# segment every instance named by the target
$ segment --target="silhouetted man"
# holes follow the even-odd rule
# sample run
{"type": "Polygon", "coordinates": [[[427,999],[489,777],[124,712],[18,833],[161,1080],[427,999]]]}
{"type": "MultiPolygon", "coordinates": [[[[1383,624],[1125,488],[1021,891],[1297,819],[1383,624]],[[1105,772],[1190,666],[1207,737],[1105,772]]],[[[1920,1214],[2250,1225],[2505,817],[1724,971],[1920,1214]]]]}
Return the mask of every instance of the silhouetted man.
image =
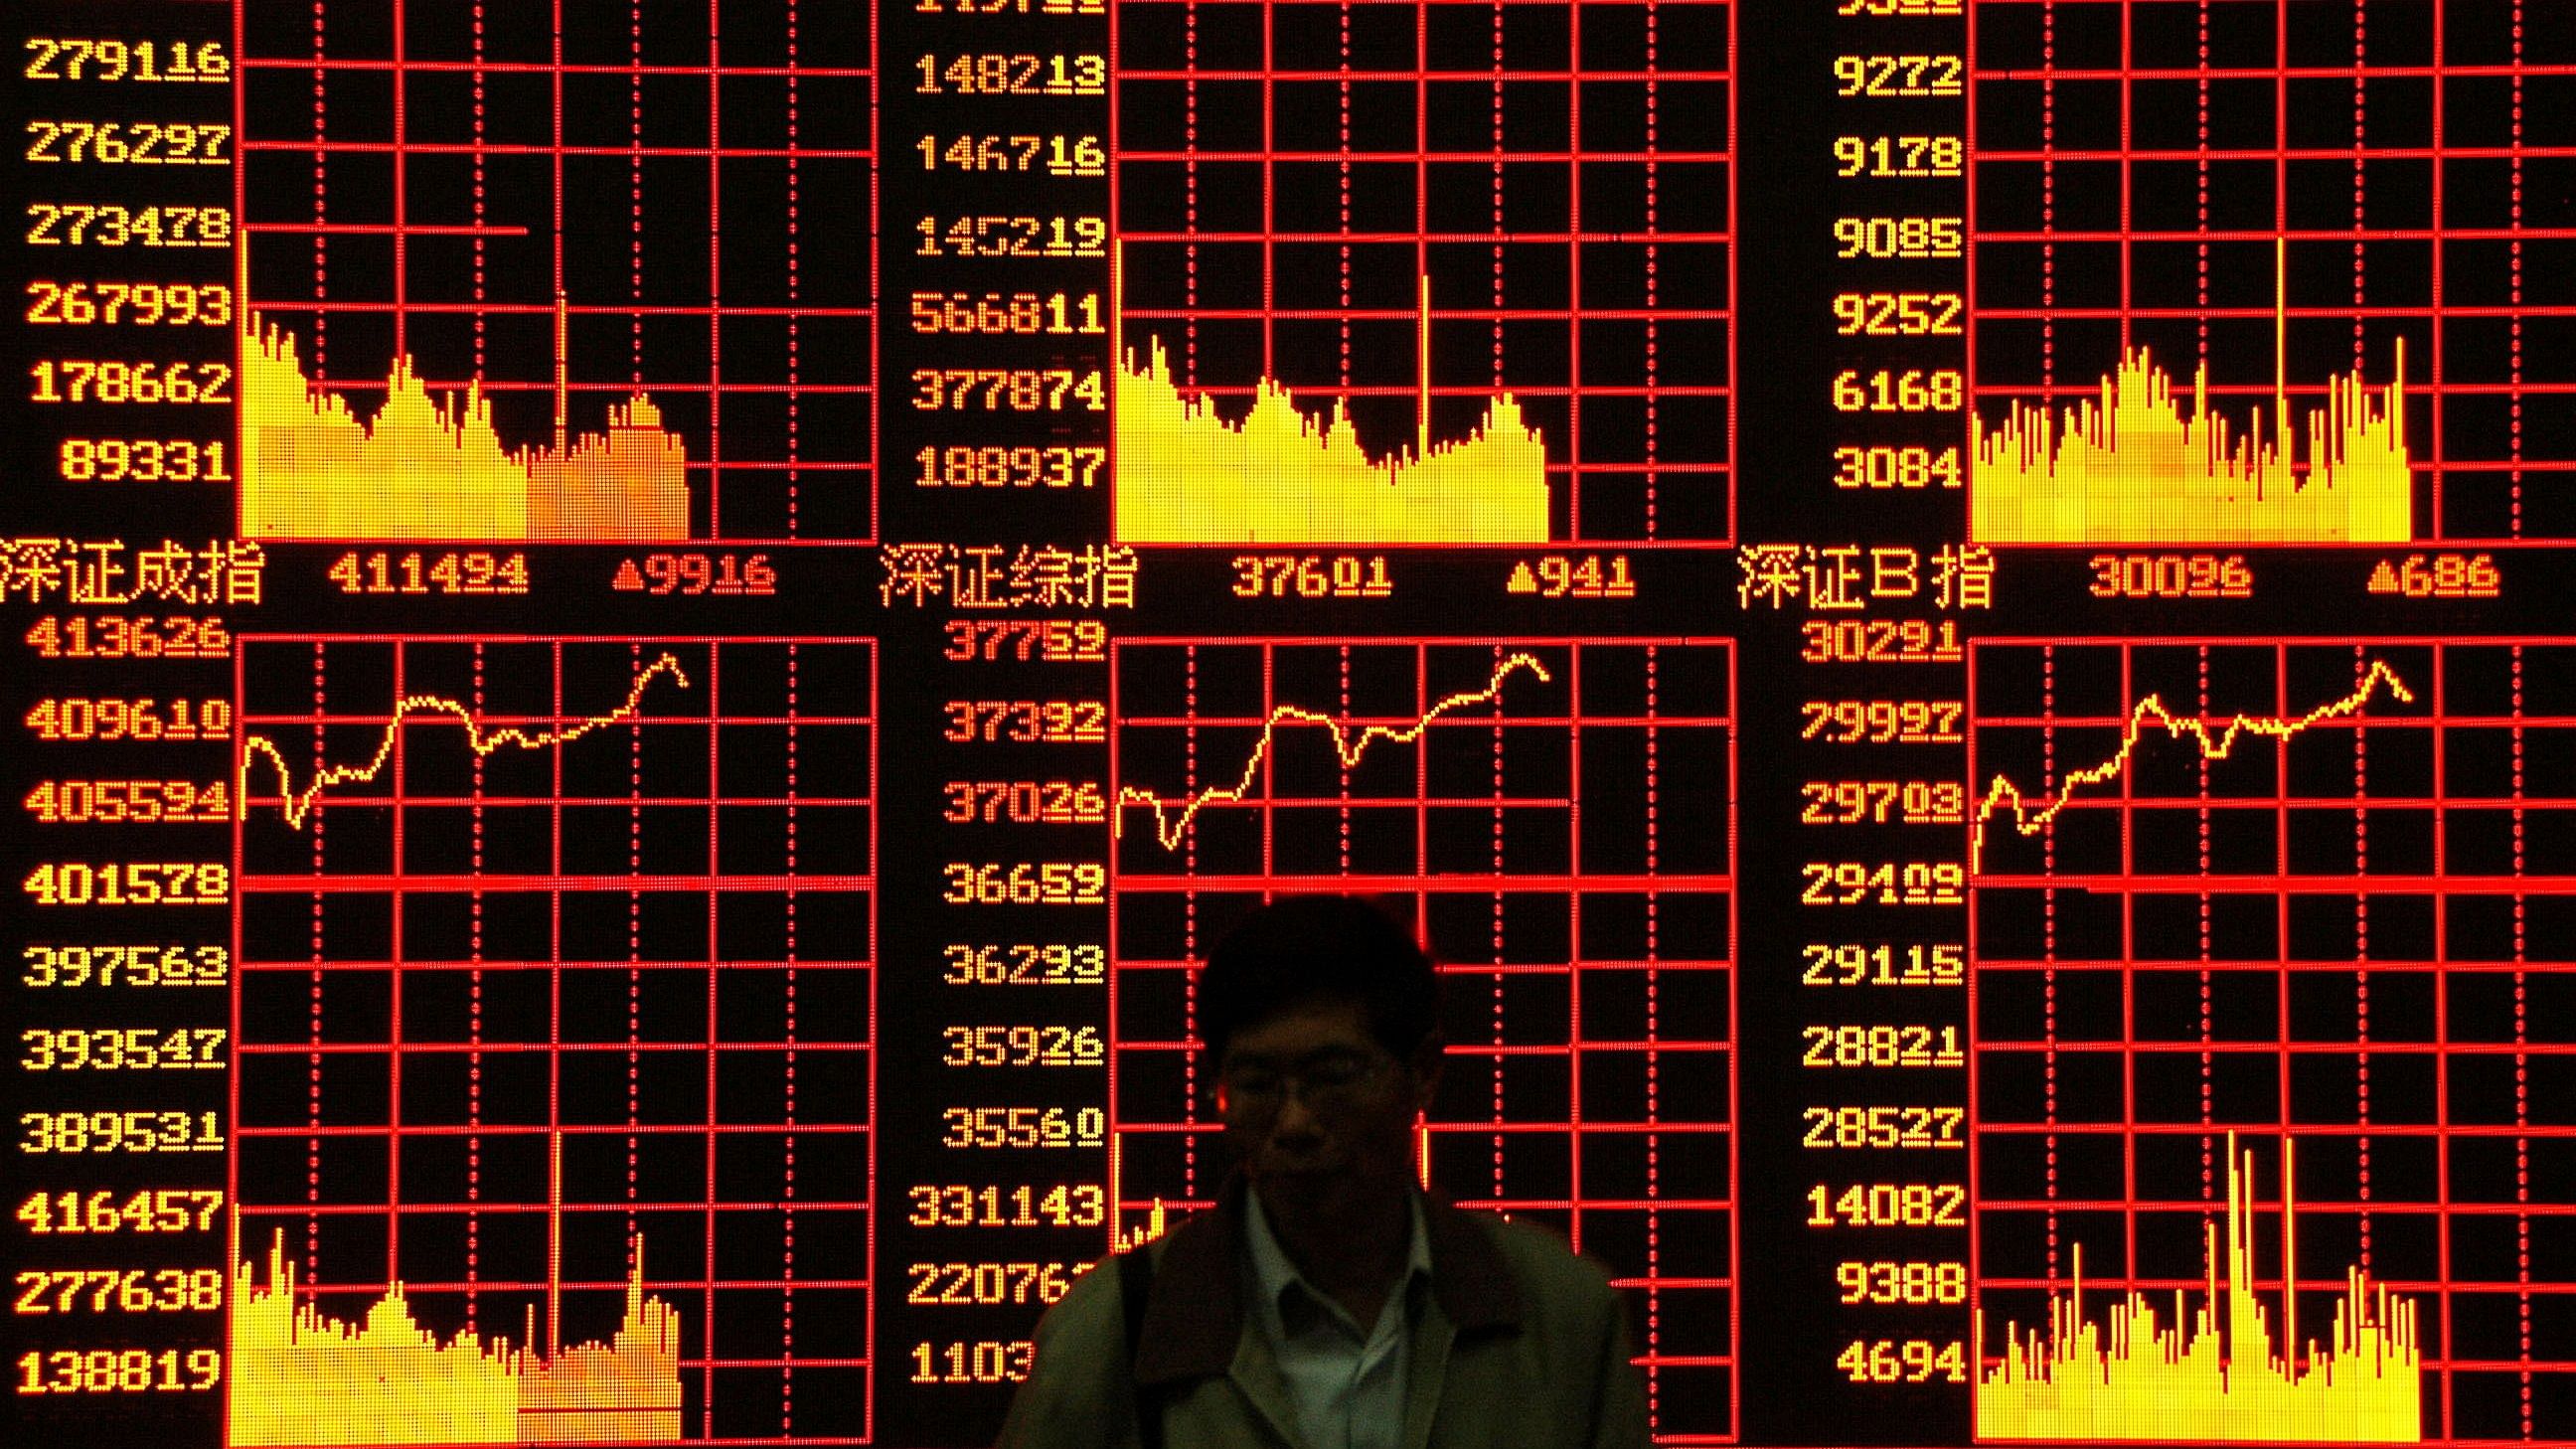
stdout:
{"type": "Polygon", "coordinates": [[[1227,1139],[1241,1160],[1212,1210],[1083,1276],[1039,1325],[1033,1373],[1020,1389],[999,1441],[1003,1449],[1243,1449],[1264,1445],[1311,1449],[1628,1449],[1648,1442],[1642,1383],[1631,1359],[1624,1307],[1600,1270],[1543,1229],[1450,1208],[1418,1190],[1412,1133],[1440,1081],[1436,974],[1412,935],[1373,907],[1348,897],[1295,897],[1260,909],[1210,953],[1198,985],[1199,1021],[1227,1139]]]}

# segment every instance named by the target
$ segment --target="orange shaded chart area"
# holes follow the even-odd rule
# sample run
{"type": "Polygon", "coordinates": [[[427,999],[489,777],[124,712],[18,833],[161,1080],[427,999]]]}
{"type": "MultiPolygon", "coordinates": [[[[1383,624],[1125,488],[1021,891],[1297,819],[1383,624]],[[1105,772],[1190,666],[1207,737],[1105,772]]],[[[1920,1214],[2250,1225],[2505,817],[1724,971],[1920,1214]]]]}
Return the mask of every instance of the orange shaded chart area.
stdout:
{"type": "Polygon", "coordinates": [[[680,1323],[676,1309],[643,1293],[642,1243],[634,1242],[622,1320],[609,1343],[589,1342],[543,1354],[464,1331],[443,1345],[413,1318],[399,1282],[355,1324],[331,1318],[310,1304],[297,1305],[294,1266],[284,1258],[281,1236],[270,1248],[264,1286],[248,1261],[236,1267],[229,1345],[228,1443],[237,1445],[520,1444],[623,1444],[678,1441],[681,1436],[680,1323]]]}
{"type": "MultiPolygon", "coordinates": [[[[2415,1308],[2349,1267],[2326,1343],[2299,1340],[2296,1297],[2285,1292],[2277,1339],[2271,1314],[2254,1292],[2252,1153],[2239,1158],[2230,1133],[2224,1254],[2213,1223],[2205,1229],[2207,1279],[2203,1306],[2187,1315],[2178,1289],[2170,1328],[2163,1326],[2153,1305],[2135,1293],[2109,1310],[2107,1331],[2084,1317],[2080,1244],[2072,1294],[2052,1299],[2046,1336],[2008,1325],[2002,1362],[1982,1375],[1976,1391],[1976,1431],[1980,1438],[2117,1441],[2374,1443],[2421,1440],[2421,1362],[2415,1308]]],[[[2282,1205],[2282,1277],[2297,1282],[2294,1159],[2284,1142],[2282,1205]]]]}
{"type": "Polygon", "coordinates": [[[1368,456],[1342,403],[1321,423],[1303,414],[1286,387],[1266,376],[1258,382],[1251,411],[1238,423],[1221,417],[1209,397],[1184,397],[1159,339],[1149,338],[1142,362],[1113,334],[1118,366],[1114,391],[1115,531],[1127,543],[1528,543],[1550,538],[1545,445],[1509,392],[1496,396],[1468,438],[1434,446],[1430,436],[1430,292],[1425,278],[1420,296],[1417,435],[1411,451],[1382,458],[1368,456]]]}
{"type": "Polygon", "coordinates": [[[505,451],[478,385],[444,404],[433,398],[406,358],[396,358],[382,407],[371,420],[360,420],[346,398],[313,385],[302,370],[292,334],[254,319],[241,344],[241,449],[239,523],[243,537],[268,539],[616,542],[685,539],[688,535],[687,459],[681,439],[663,429],[660,411],[641,393],[610,412],[605,432],[567,436],[559,387],[553,446],[505,451]]]}
{"type": "Polygon", "coordinates": [[[1971,482],[1973,536],[1986,543],[2396,543],[2410,538],[2411,474],[2404,429],[2403,342],[2397,352],[2397,381],[2374,391],[2357,374],[2331,383],[2327,407],[2307,417],[2304,455],[2295,447],[2285,398],[2275,392],[2275,437],[2261,441],[2262,419],[2242,438],[2209,410],[2206,367],[2195,376],[2189,417],[2178,407],[2173,381],[2143,348],[2129,352],[2099,394],[2056,417],[2048,408],[2017,403],[1999,428],[1978,430],[1971,482]]]}
{"type": "Polygon", "coordinates": [[[2383,686],[2397,702],[2412,703],[2415,694],[2384,660],[2372,660],[2351,693],[2296,716],[2282,717],[2235,715],[2216,731],[2200,719],[2179,717],[2170,712],[2159,695],[2149,694],[2132,708],[2118,748],[2106,761],[2068,773],[2043,804],[2033,806],[2024,791],[2005,775],[1996,775],[1980,798],[1971,831],[1970,870],[1982,869],[1988,822],[1997,815],[2008,815],[2017,834],[2036,837],[2073,803],[2078,789],[2115,780],[2128,766],[2151,722],[2175,738],[2190,736],[2209,761],[2228,759],[2238,742],[2247,735],[2285,741],[2323,722],[2360,714],[2383,686]]]}

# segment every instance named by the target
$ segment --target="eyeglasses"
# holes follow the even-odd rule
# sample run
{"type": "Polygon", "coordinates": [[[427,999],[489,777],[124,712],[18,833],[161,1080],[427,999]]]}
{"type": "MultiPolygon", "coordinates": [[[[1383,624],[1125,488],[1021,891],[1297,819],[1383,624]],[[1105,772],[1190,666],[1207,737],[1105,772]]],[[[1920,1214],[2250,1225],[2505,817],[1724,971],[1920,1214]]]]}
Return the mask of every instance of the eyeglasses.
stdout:
{"type": "Polygon", "coordinates": [[[1293,1089],[1311,1109],[1327,1110],[1352,1104],[1397,1062],[1388,1054],[1329,1049],[1283,1066],[1259,1061],[1233,1064],[1218,1077],[1218,1100],[1221,1111],[1267,1114],[1282,1108],[1293,1089]]]}

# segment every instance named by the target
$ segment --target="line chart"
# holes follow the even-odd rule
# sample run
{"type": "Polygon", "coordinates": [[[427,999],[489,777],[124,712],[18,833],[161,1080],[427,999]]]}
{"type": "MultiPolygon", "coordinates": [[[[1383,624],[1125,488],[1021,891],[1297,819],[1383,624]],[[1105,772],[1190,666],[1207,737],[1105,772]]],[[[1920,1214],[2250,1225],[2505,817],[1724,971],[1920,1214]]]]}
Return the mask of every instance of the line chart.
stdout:
{"type": "Polygon", "coordinates": [[[2372,660],[2351,693],[2294,717],[2233,715],[2214,736],[2206,720],[2173,715],[2159,695],[2150,693],[2132,707],[2117,750],[2103,762],[2067,773],[2054,790],[2046,806],[2029,810],[2025,793],[2006,775],[1996,774],[1979,800],[1970,838],[1970,864],[1972,871],[1981,863],[1988,820],[2008,811],[2015,831],[2030,837],[2047,828],[2072,802],[2079,789],[2113,780],[2126,771],[2151,721],[2174,739],[2191,738],[2208,762],[2228,760],[2240,738],[2251,736],[2286,741],[2325,721],[2358,715],[2382,687],[2399,703],[2412,703],[2415,696],[2384,661],[2372,660]]]}
{"type": "MultiPolygon", "coordinates": [[[[2326,1325],[2360,1274],[2391,1298],[2390,1339],[2346,1347],[2420,1362],[2420,1420],[2397,1430],[2389,1403],[2367,1410],[2374,1438],[2556,1442],[2576,1431],[2576,1365],[2548,1327],[2564,1296],[2531,1267],[2576,1206],[2576,1149],[2564,1104],[2576,1100],[2575,839],[2576,638],[2462,635],[2311,639],[2152,637],[1990,638],[1969,650],[1971,777],[2007,777],[2054,812],[2035,833],[1997,832],[1972,882],[1969,951],[1977,988],[1972,1049],[1975,1304],[1987,1324],[2065,1325],[2046,1357],[2077,1348],[2062,1314],[2080,1266],[2087,1301],[2112,1306],[2210,1290],[2203,1228],[2243,1190],[2228,1135],[2296,1151],[2298,1272],[2277,1321],[2326,1325]]],[[[2024,1386],[1997,1399],[2023,1432],[2048,1439],[2046,1395],[2024,1386]]],[[[2034,1347],[1988,1339],[1983,1375],[2030,1378],[2034,1347]]],[[[2183,1438],[2298,1437],[2226,1412],[2183,1438]]],[[[2282,1292],[2283,1263],[2267,1254],[2233,1279],[2246,1294],[2282,1292]]]]}
{"type": "Polygon", "coordinates": [[[293,787],[291,768],[277,744],[265,735],[246,735],[240,772],[241,796],[247,808],[253,797],[248,792],[251,757],[255,755],[271,764],[279,789],[274,800],[288,826],[303,827],[321,793],[335,786],[376,781],[390,761],[406,724],[415,714],[449,715],[464,729],[466,746],[476,756],[487,756],[506,746],[532,750],[558,746],[636,717],[653,680],[667,674],[683,690],[691,684],[675,655],[662,653],[636,677],[624,702],[609,711],[533,732],[514,725],[486,730],[486,722],[455,700],[436,695],[408,695],[394,702],[381,742],[365,763],[328,766],[316,772],[303,789],[293,787]]]}
{"type": "MultiPolygon", "coordinates": [[[[874,1195],[875,642],[851,637],[247,634],[236,641],[235,715],[245,755],[279,778],[279,794],[235,816],[233,1179],[246,1364],[285,1383],[331,1376],[377,1347],[399,1347],[424,1380],[475,1384],[439,1400],[460,1438],[865,1443],[873,1410],[868,1224],[874,1195]],[[378,1331],[398,1311],[414,1329],[378,1331]]],[[[419,1385],[385,1390],[360,1373],[346,1383],[354,1422],[420,1423],[419,1385]]],[[[241,1433],[315,1437],[292,1392],[268,1394],[241,1433]]]]}
{"type": "Polygon", "coordinates": [[[1219,1176],[1196,1025],[1195,963],[1241,912],[1270,895],[1325,890],[1376,896],[1422,931],[1444,976],[1445,1084],[1418,1145],[1430,1181],[1457,1201],[1551,1224],[1603,1261],[1649,1305],[1640,1343],[1658,1432],[1688,1441],[1733,1432],[1736,1398],[1734,1055],[1734,678],[1728,643],[1682,638],[1382,639],[1142,638],[1112,642],[1112,772],[1121,809],[1157,808],[1158,830],[1113,839],[1111,974],[1114,1243],[1206,1207],[1219,1176]]]}
{"type": "Polygon", "coordinates": [[[1121,785],[1117,796],[1118,814],[1114,833],[1123,834],[1124,809],[1131,804],[1152,810],[1157,837],[1167,850],[1178,848],[1193,819],[1204,808],[1218,803],[1239,804],[1251,795],[1282,723],[1317,725],[1326,732],[1345,772],[1355,769],[1373,743],[1411,744],[1417,742],[1440,717],[1453,711],[1494,704],[1511,674],[1525,669],[1543,683],[1553,678],[1534,655],[1513,652],[1498,663],[1484,688],[1448,695],[1433,703],[1414,723],[1398,726],[1371,724],[1352,732],[1344,719],[1288,703],[1272,709],[1236,783],[1205,787],[1190,796],[1188,802],[1174,814],[1164,796],[1144,787],[1121,785]]]}

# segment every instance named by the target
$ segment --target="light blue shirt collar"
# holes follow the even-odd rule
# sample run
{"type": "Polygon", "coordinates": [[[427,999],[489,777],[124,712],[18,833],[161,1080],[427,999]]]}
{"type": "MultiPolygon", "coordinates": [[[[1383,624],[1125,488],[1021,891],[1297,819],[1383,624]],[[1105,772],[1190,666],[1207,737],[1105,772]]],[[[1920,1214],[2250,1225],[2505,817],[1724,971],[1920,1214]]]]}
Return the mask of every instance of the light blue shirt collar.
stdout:
{"type": "MultiPolygon", "coordinates": [[[[1304,1278],[1277,1240],[1267,1218],[1257,1187],[1248,1187],[1245,1193],[1246,1241],[1265,1325],[1273,1334],[1275,1343],[1285,1338],[1284,1326],[1279,1322],[1281,1293],[1293,1284],[1319,1304],[1348,1317],[1335,1300],[1304,1278]]],[[[1389,1301],[1391,1305],[1402,1306],[1414,1281],[1430,1283],[1433,1271],[1420,1192],[1408,1193],[1410,1236],[1406,1266],[1389,1301]]],[[[1354,1325],[1365,1339],[1374,1325],[1354,1325]]]]}
{"type": "Polygon", "coordinates": [[[1277,1240],[1256,1191],[1247,1191],[1244,1274],[1255,1303],[1256,1330],[1267,1344],[1296,1416],[1304,1449],[1399,1449],[1405,1428],[1415,1307],[1429,1294],[1432,1270],[1426,1221],[1419,1193],[1409,1194],[1411,1229],[1406,1265],[1371,1325],[1358,1323],[1349,1311],[1304,1279],[1277,1240]]]}

